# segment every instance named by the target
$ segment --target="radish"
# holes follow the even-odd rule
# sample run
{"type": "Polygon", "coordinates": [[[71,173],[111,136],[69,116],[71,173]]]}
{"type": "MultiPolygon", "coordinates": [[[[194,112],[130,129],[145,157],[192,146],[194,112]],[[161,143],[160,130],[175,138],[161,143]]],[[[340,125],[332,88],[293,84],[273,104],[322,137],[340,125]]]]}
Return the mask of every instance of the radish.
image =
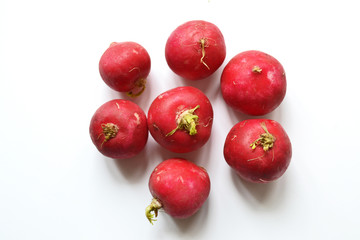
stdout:
{"type": "Polygon", "coordinates": [[[149,180],[149,188],[153,198],[151,204],[147,207],[145,211],[147,219],[153,224],[153,221],[156,221],[155,217],[157,217],[159,209],[163,209],[166,213],[175,218],[187,218],[195,214],[201,207],[209,196],[210,190],[210,179],[206,170],[187,160],[179,158],[173,158],[164,161],[157,166],[152,173],[149,180]]]}
{"type": "Polygon", "coordinates": [[[288,167],[292,156],[292,149],[290,140],[287,134],[281,125],[277,121],[266,119],[250,119],[239,122],[231,129],[226,138],[224,146],[224,157],[229,166],[234,169],[241,178],[248,181],[258,183],[264,183],[276,180],[284,174],[288,167]]]}
{"type": "Polygon", "coordinates": [[[113,42],[107,50],[102,54],[99,64],[99,69],[101,77],[108,86],[113,89],[120,92],[127,92],[129,96],[135,97],[140,95],[145,89],[146,79],[150,72],[151,64],[150,56],[144,47],[134,42],[113,42]]]}
{"type": "Polygon", "coordinates": [[[151,134],[155,141],[168,150],[177,153],[184,153],[196,150],[204,145],[208,140],[211,134],[213,118],[213,111],[211,103],[205,94],[198,89],[190,86],[183,87],[178,87],[167,91],[159,95],[151,104],[148,111],[148,127],[151,134]]]}
{"type": "Polygon", "coordinates": [[[172,32],[167,41],[165,49],[165,56],[168,64],[171,70],[183,78],[191,80],[197,80],[205,78],[211,75],[220,67],[224,60],[226,55],[226,48],[224,38],[218,27],[212,23],[200,20],[193,20],[185,23],[179,26],[172,32]]]}
{"type": "Polygon", "coordinates": [[[226,103],[234,109],[240,112],[250,115],[264,115],[276,109],[284,99],[286,91],[286,79],[285,72],[280,62],[273,57],[265,53],[258,51],[253,50],[240,53],[231,59],[224,69],[221,76],[221,89],[223,97],[226,103]]]}
{"type": "Polygon", "coordinates": [[[92,141],[100,153],[101,152],[105,156],[117,159],[124,159],[133,157],[143,150],[147,142],[148,136],[147,120],[144,111],[136,104],[128,100],[116,99],[105,103],[97,109],[92,118],[90,124],[90,134],[92,141]]]}

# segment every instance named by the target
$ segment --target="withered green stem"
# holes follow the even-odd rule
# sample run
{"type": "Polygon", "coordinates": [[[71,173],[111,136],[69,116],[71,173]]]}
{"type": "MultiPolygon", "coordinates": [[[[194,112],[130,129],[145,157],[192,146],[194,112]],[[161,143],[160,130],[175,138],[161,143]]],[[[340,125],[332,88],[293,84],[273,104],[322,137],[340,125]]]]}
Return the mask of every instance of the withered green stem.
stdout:
{"type": "Polygon", "coordinates": [[[210,70],[209,66],[204,62],[205,53],[205,49],[206,45],[205,47],[206,42],[206,38],[202,38],[200,41],[201,48],[202,54],[202,58],[201,56],[200,62],[209,70],[210,70]]]}
{"type": "Polygon", "coordinates": [[[198,116],[194,114],[194,111],[201,107],[198,104],[195,108],[188,110],[186,110],[182,113],[180,115],[176,121],[177,121],[177,127],[167,134],[166,137],[169,136],[173,135],[177,130],[185,130],[190,134],[188,135],[193,135],[197,134],[196,126],[198,125],[198,116]]]}
{"type": "Polygon", "coordinates": [[[161,207],[162,209],[162,204],[155,198],[153,198],[152,201],[149,206],[147,206],[145,210],[145,214],[150,223],[153,224],[153,221],[156,221],[155,217],[156,218],[158,214],[158,211],[161,207]],[[153,211],[154,213],[154,214],[152,213],[153,211]]]}
{"type": "Polygon", "coordinates": [[[104,140],[101,145],[102,146],[103,144],[116,136],[119,130],[118,126],[112,123],[103,123],[102,125],[101,123],[102,130],[103,128],[103,133],[101,134],[104,134],[104,140]]]}
{"type": "Polygon", "coordinates": [[[135,88],[141,88],[140,91],[139,91],[135,93],[132,91],[127,92],[127,95],[131,97],[137,97],[141,95],[144,91],[146,87],[146,80],[147,79],[143,78],[139,80],[135,83],[135,88]]]}
{"type": "Polygon", "coordinates": [[[251,148],[254,149],[259,145],[261,145],[262,146],[264,151],[268,151],[270,149],[274,146],[274,143],[276,139],[267,129],[267,128],[264,122],[263,122],[260,124],[263,129],[264,129],[265,133],[262,133],[258,139],[257,139],[251,144],[250,145],[251,148]]]}
{"type": "Polygon", "coordinates": [[[254,66],[252,70],[252,72],[257,73],[261,73],[262,71],[262,69],[258,66],[254,66]]]}

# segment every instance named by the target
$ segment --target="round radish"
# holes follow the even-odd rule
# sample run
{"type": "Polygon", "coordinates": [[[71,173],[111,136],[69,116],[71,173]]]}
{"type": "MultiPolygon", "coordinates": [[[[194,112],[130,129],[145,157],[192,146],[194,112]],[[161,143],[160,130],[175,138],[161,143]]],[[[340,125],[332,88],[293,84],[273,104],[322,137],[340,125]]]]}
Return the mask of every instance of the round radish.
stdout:
{"type": "Polygon", "coordinates": [[[128,92],[128,96],[138,96],[145,90],[146,79],[150,72],[151,64],[150,56],[144,47],[134,42],[113,42],[110,46],[103,54],[99,63],[99,69],[101,77],[108,86],[117,91],[122,92],[128,92]]]}
{"type": "Polygon", "coordinates": [[[226,55],[226,49],[223,35],[217,26],[209,22],[199,20],[195,20],[184,23],[175,29],[168,38],[165,49],[165,56],[170,69],[177,74],[185,79],[194,80],[202,79],[211,75],[220,67],[224,60],[226,55]]]}
{"type": "Polygon", "coordinates": [[[262,119],[251,119],[239,122],[229,132],[225,141],[224,150],[224,157],[226,161],[238,174],[242,178],[250,182],[263,183],[269,182],[277,179],[282,176],[288,167],[292,156],[292,150],[291,143],[287,134],[280,124],[274,120],[262,119]]]}
{"type": "Polygon", "coordinates": [[[159,209],[163,209],[166,213],[175,218],[186,218],[191,216],[197,212],[208,198],[210,191],[210,179],[205,169],[187,160],[179,158],[172,158],[164,161],[157,166],[152,173],[149,180],[149,188],[153,198],[152,202],[146,209],[146,216],[151,223],[156,220],[157,214],[159,209]]]}
{"type": "Polygon", "coordinates": [[[263,115],[269,113],[279,106],[285,97],[286,89],[286,79],[285,72],[280,62],[273,57],[265,53],[258,51],[253,50],[240,53],[231,59],[224,69],[221,78],[221,89],[224,100],[230,106],[236,110],[249,115],[263,115]]]}
{"type": "Polygon", "coordinates": [[[159,95],[151,104],[148,111],[148,127],[151,134],[155,141],[165,148],[173,152],[180,153],[190,152],[196,150],[204,145],[208,140],[211,134],[213,118],[213,110],[210,102],[206,95],[198,89],[190,86],[186,86],[184,87],[178,87],[167,91],[159,95]]]}
{"type": "Polygon", "coordinates": [[[90,134],[92,141],[98,150],[105,156],[117,159],[121,159],[130,158],[138,154],[145,147],[148,137],[148,132],[146,116],[143,110],[136,104],[128,100],[116,99],[108,102],[99,107],[93,116],[90,123],[90,134]]]}

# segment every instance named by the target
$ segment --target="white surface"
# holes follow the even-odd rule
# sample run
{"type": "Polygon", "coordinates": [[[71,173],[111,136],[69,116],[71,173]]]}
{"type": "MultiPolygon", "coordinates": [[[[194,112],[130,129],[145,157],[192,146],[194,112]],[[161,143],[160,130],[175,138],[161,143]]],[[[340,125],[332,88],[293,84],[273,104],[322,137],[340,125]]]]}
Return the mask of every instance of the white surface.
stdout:
{"type": "Polygon", "coordinates": [[[360,239],[359,219],[360,207],[359,99],[359,12],[355,5],[358,1],[222,1],[218,0],[160,1],[17,1],[1,0],[0,5],[0,125],[0,240],[22,239],[268,239],[360,239]],[[135,41],[147,48],[152,60],[152,69],[145,94],[134,100],[146,113],[152,100],[162,92],[177,86],[192,85],[204,91],[212,102],[215,115],[212,137],[202,149],[190,154],[173,154],[161,149],[150,136],[146,148],[138,157],[125,161],[116,161],[103,157],[92,144],[88,132],[89,121],[95,110],[107,100],[128,97],[110,90],[101,80],[98,70],[98,62],[102,54],[112,41],[135,41]],[[219,78],[224,65],[238,52],[255,49],[270,53],[282,63],[287,74],[288,92],[282,104],[274,113],[264,116],[279,121],[287,131],[293,143],[293,158],[287,173],[276,182],[265,185],[256,185],[243,182],[229,168],[222,155],[223,144],[227,133],[234,124],[248,117],[233,112],[223,101],[219,88],[219,78]],[[149,176],[155,166],[163,160],[175,156],[185,157],[208,169],[212,184],[211,195],[199,213],[187,220],[174,220],[162,211],[153,227],[145,218],[144,209],[151,199],[147,184],[149,176]],[[192,19],[202,19],[215,23],[221,30],[227,43],[227,58],[219,70],[210,78],[197,82],[185,81],[174,75],[167,66],[164,55],[164,47],[168,36],[179,24],[192,19]]]}

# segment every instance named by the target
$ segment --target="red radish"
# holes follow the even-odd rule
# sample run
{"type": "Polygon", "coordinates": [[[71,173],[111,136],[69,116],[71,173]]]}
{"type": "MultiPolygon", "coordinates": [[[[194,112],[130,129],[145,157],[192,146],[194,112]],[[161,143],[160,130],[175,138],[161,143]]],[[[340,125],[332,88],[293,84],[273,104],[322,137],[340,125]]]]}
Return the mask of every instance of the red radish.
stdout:
{"type": "Polygon", "coordinates": [[[213,118],[213,111],[212,106],[209,100],[203,92],[196,88],[188,86],[183,87],[178,87],[167,91],[159,95],[151,104],[148,111],[148,127],[151,134],[155,141],[168,150],[177,153],[184,153],[196,150],[204,145],[208,140],[211,134],[213,118]]]}
{"type": "Polygon", "coordinates": [[[239,122],[231,129],[227,136],[224,147],[224,156],[226,161],[238,174],[242,178],[250,182],[263,183],[273,181],[282,176],[288,167],[292,156],[292,149],[290,140],[287,134],[280,124],[274,120],[264,119],[252,119],[239,122]]]}
{"type": "Polygon", "coordinates": [[[179,26],[172,32],[167,41],[165,49],[165,56],[170,69],[183,78],[191,80],[197,80],[205,78],[211,75],[220,67],[224,60],[226,55],[226,48],[223,35],[217,26],[209,22],[198,20],[194,20],[185,23],[179,26]]]}
{"type": "Polygon", "coordinates": [[[273,57],[265,53],[258,51],[253,50],[240,53],[231,59],[224,69],[221,78],[221,89],[224,100],[230,106],[236,110],[249,115],[264,115],[272,111],[279,106],[285,97],[286,89],[286,79],[285,72],[280,62],[273,57]]]}
{"type": "Polygon", "coordinates": [[[156,219],[159,209],[163,209],[166,213],[175,218],[186,218],[195,214],[201,207],[209,196],[210,190],[210,179],[205,169],[187,160],[179,158],[173,158],[164,161],[157,166],[152,173],[149,180],[149,188],[153,198],[152,202],[146,209],[146,216],[152,224],[156,219]]]}
{"type": "Polygon", "coordinates": [[[117,159],[124,159],[133,157],[143,150],[146,144],[148,137],[147,119],[143,110],[136,104],[128,100],[116,99],[105,103],[97,109],[90,122],[90,135],[93,142],[97,149],[105,156],[117,159]]]}
{"type": "Polygon", "coordinates": [[[144,91],[147,77],[150,73],[151,63],[150,57],[146,49],[137,43],[133,42],[113,42],[107,50],[103,54],[99,63],[99,69],[101,77],[108,86],[117,91],[122,92],[128,92],[128,96],[138,96],[144,91]]]}

